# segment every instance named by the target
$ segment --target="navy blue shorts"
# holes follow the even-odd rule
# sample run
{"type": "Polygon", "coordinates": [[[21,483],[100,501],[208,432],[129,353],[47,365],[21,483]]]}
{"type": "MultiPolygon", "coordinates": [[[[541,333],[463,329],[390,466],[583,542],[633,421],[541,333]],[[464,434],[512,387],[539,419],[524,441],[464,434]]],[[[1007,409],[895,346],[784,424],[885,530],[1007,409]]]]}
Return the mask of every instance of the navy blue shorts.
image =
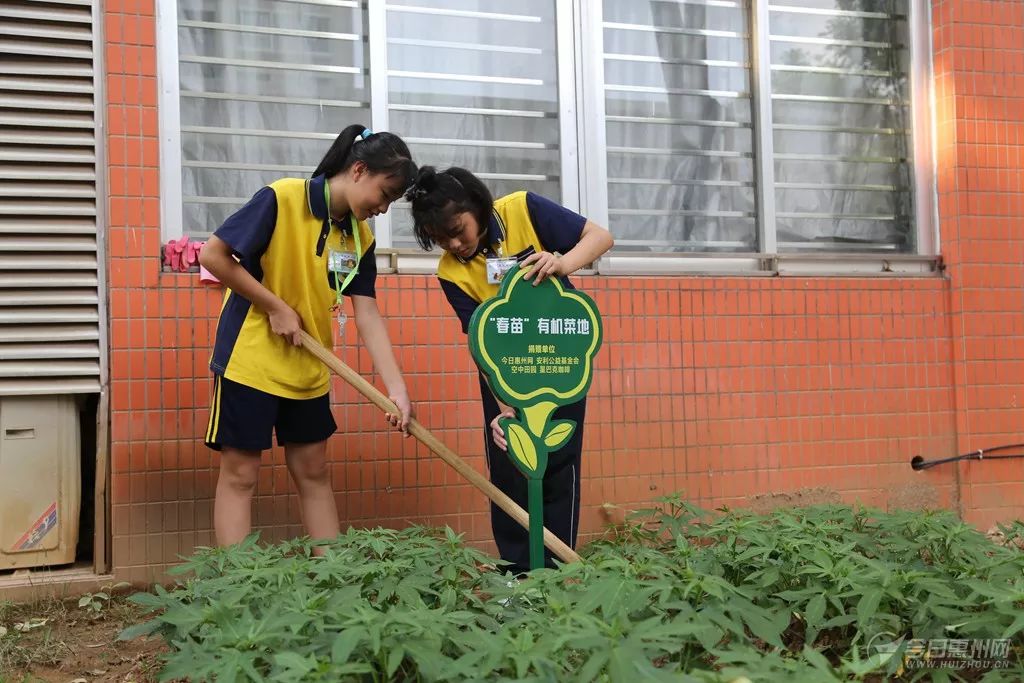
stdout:
{"type": "Polygon", "coordinates": [[[329,393],[313,399],[289,399],[270,394],[216,375],[208,427],[204,441],[209,448],[219,451],[226,447],[250,451],[263,451],[272,447],[272,433],[276,432],[278,444],[283,446],[292,443],[313,443],[326,440],[338,429],[331,410],[329,393]]]}

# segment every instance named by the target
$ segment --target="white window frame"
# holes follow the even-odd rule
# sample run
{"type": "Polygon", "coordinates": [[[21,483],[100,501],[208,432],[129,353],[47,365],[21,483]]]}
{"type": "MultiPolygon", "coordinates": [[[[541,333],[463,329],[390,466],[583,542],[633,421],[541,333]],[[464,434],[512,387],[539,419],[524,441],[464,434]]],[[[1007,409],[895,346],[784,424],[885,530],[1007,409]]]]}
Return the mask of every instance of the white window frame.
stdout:
{"type": "MultiPolygon", "coordinates": [[[[749,254],[647,254],[613,253],[602,258],[590,272],[611,275],[669,275],[692,274],[911,276],[933,275],[940,270],[936,175],[931,0],[908,0],[908,23],[911,43],[912,189],[917,250],[915,254],[777,254],[775,247],[775,189],[773,164],[760,162],[773,157],[772,126],[768,23],[771,0],[751,0],[751,44],[755,145],[757,228],[762,252],[749,254]]],[[[605,226],[609,224],[603,49],[602,0],[556,0],[557,71],[558,75],[562,204],[605,226]]],[[[180,94],[178,52],[177,0],[156,0],[159,103],[161,220],[163,240],[178,239],[183,234],[180,94]]],[[[366,2],[370,89],[370,115],[372,130],[388,130],[387,1],[366,2]]],[[[378,265],[382,272],[434,273],[438,256],[409,249],[394,249],[390,214],[376,218],[378,265]]]]}
{"type": "Polygon", "coordinates": [[[156,35],[158,100],[160,200],[161,234],[163,242],[180,238],[183,234],[182,145],[180,106],[180,91],[177,4],[177,0],[156,0],[156,35]]]}
{"type": "MultiPolygon", "coordinates": [[[[908,0],[908,21],[911,56],[910,76],[913,158],[911,165],[916,254],[799,253],[779,254],[776,247],[774,163],[773,154],[769,12],[774,0],[751,0],[751,74],[754,114],[756,227],[762,252],[748,254],[682,253],[650,254],[610,253],[596,264],[598,273],[610,275],[679,275],[701,273],[725,275],[768,275],[931,276],[940,271],[935,156],[935,132],[930,0],[908,0]]],[[[588,147],[605,158],[603,73],[604,59],[589,59],[585,80],[585,107],[590,107],[588,147]]],[[[605,163],[591,163],[585,198],[598,204],[584,204],[588,216],[608,220],[607,175],[605,163]]],[[[602,1],[583,2],[585,17],[582,38],[590,55],[603,55],[602,1]]]]}

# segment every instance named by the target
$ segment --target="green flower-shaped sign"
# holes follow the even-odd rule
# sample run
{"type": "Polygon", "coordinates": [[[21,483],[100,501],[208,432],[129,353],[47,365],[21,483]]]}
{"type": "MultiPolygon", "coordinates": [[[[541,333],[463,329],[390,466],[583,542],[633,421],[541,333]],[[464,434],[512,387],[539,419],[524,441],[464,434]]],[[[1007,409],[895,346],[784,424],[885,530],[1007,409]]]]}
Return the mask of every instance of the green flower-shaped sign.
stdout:
{"type": "Polygon", "coordinates": [[[470,349],[496,397],[503,402],[518,409],[518,419],[503,419],[501,423],[509,446],[509,456],[520,471],[528,477],[531,550],[531,565],[536,568],[543,564],[542,483],[549,453],[560,448],[571,438],[576,426],[572,420],[551,420],[552,413],[559,406],[577,402],[585,396],[591,382],[593,359],[602,342],[601,319],[594,301],[581,292],[566,289],[558,279],[549,279],[537,286],[522,277],[527,271],[514,268],[505,275],[497,296],[480,304],[470,321],[469,334],[470,349]]]}

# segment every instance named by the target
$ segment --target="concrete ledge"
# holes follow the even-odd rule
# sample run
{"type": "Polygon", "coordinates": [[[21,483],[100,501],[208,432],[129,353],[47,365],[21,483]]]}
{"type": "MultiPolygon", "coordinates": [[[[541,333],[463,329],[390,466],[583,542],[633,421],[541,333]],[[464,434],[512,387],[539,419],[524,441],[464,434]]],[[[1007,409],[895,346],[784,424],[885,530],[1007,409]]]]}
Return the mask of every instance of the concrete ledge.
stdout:
{"type": "Polygon", "coordinates": [[[65,598],[76,597],[86,593],[102,590],[104,586],[108,587],[115,582],[112,574],[96,575],[90,567],[82,566],[63,569],[47,570],[20,570],[13,573],[0,576],[0,600],[23,602],[33,602],[48,598],[65,598]]]}

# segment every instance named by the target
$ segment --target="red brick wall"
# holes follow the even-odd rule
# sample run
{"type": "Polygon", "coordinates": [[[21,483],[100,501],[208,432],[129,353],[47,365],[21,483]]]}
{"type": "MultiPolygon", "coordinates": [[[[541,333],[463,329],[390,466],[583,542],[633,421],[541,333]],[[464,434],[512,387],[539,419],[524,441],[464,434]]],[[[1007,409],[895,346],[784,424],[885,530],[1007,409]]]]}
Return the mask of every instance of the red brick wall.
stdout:
{"type": "MultiPolygon", "coordinates": [[[[958,509],[969,520],[984,525],[1022,515],[1024,464],[984,463],[911,472],[912,455],[946,456],[960,449],[1019,440],[1024,362],[1013,334],[1021,334],[1021,240],[1012,234],[1010,216],[1021,214],[1017,147],[1022,104],[1004,93],[1019,93],[1024,61],[1021,13],[1015,2],[936,2],[936,68],[938,73],[942,250],[950,264],[949,279],[755,278],[580,278],[605,315],[606,337],[591,393],[583,471],[583,532],[600,531],[602,503],[634,507],[675,490],[701,505],[762,503],[756,496],[819,489],[795,500],[841,499],[883,506],[938,504],[958,509]],[[966,47],[997,44],[1004,47],[996,57],[966,47]]],[[[153,0],[112,0],[107,3],[109,126],[113,564],[120,577],[145,581],[197,545],[210,544],[217,458],[202,446],[210,384],[206,363],[220,296],[199,286],[195,276],[159,273],[160,238],[153,0]]],[[[485,500],[421,447],[385,431],[383,418],[345,386],[333,389],[340,432],[331,442],[332,471],[343,523],[358,525],[448,524],[487,547],[489,532],[485,500]]],[[[477,385],[463,337],[431,277],[381,276],[380,301],[422,421],[478,469],[484,469],[477,385]]],[[[298,511],[280,452],[266,455],[257,493],[255,523],[274,539],[299,532],[298,511]]],[[[342,356],[368,376],[372,367],[351,333],[342,356]]]]}
{"type": "MultiPolygon", "coordinates": [[[[949,266],[950,334],[955,341],[951,361],[955,392],[957,447],[960,451],[1024,441],[1024,228],[1021,223],[1024,207],[1024,5],[1018,1],[942,0],[934,2],[933,32],[938,128],[939,196],[943,253],[949,266]]],[[[962,504],[970,519],[985,527],[999,520],[1024,517],[1024,465],[1020,460],[960,466],[962,504]]]]}

